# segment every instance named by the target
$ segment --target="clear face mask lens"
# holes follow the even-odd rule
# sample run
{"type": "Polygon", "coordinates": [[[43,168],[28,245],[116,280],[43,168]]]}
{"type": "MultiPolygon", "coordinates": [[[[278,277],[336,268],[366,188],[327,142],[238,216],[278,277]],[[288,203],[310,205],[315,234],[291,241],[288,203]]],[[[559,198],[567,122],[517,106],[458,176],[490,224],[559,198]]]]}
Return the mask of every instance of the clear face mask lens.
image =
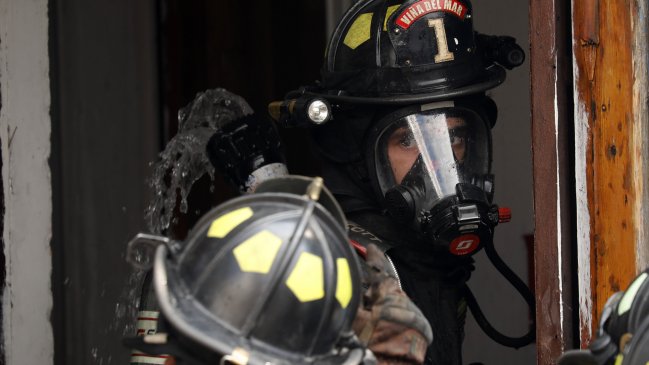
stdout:
{"type": "Polygon", "coordinates": [[[376,147],[377,162],[376,166],[379,185],[384,194],[394,186],[414,181],[413,175],[419,174],[417,181],[425,180],[426,192],[425,205],[430,205],[447,196],[455,194],[455,186],[459,183],[483,180],[476,178],[488,174],[490,157],[489,146],[489,132],[484,122],[472,111],[459,108],[446,108],[425,111],[401,117],[385,127],[378,139],[376,147]]]}

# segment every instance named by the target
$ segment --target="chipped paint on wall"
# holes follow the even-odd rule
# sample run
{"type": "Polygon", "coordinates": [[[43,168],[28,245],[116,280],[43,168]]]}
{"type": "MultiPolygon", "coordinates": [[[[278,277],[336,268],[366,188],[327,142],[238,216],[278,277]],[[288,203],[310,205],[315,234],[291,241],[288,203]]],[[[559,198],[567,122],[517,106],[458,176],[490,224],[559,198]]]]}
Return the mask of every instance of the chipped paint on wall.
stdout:
{"type": "MultiPolygon", "coordinates": [[[[563,253],[562,226],[563,228],[561,212],[561,171],[560,173],[561,161],[559,147],[559,143],[556,143],[556,189],[557,202],[556,206],[557,230],[557,251],[558,269],[559,291],[559,316],[560,320],[559,322],[560,332],[564,333],[565,314],[564,311],[564,295],[563,290],[564,286],[563,269],[563,253]]],[[[560,112],[559,108],[557,84],[555,81],[554,102],[554,113],[555,135],[555,141],[559,141],[559,118],[560,112]]],[[[559,76],[555,67],[555,80],[559,80],[559,76]]]]}
{"type": "Polygon", "coordinates": [[[647,84],[649,80],[647,66],[649,62],[649,52],[647,32],[648,6],[646,0],[635,0],[631,6],[637,10],[637,14],[631,17],[633,33],[632,49],[633,55],[632,59],[633,63],[634,80],[633,93],[634,130],[632,142],[634,146],[634,157],[639,167],[634,175],[634,185],[636,189],[635,211],[636,243],[636,266],[638,273],[649,265],[649,231],[645,228],[649,223],[649,188],[646,183],[649,176],[649,144],[646,138],[649,132],[649,113],[647,84]]]}
{"type": "MultiPolygon", "coordinates": [[[[575,87],[574,98],[575,162],[576,225],[577,233],[577,282],[579,314],[579,325],[582,344],[590,342],[591,336],[593,306],[591,280],[591,243],[590,239],[591,231],[591,221],[588,201],[587,154],[590,133],[588,115],[583,101],[579,99],[579,94],[577,87],[580,76],[580,71],[577,59],[573,56],[573,78],[575,87]]],[[[573,35],[575,32],[575,25],[573,21],[573,35]]],[[[574,1],[571,10],[574,14],[574,1]]]]}
{"type": "Polygon", "coordinates": [[[0,112],[0,138],[2,142],[2,176],[5,201],[4,230],[3,235],[6,260],[6,285],[3,291],[3,346],[7,364],[53,364],[53,337],[50,316],[52,308],[51,275],[52,260],[50,242],[52,234],[52,193],[49,163],[51,130],[48,40],[48,0],[18,1],[0,0],[0,84],[3,108],[0,112]]]}

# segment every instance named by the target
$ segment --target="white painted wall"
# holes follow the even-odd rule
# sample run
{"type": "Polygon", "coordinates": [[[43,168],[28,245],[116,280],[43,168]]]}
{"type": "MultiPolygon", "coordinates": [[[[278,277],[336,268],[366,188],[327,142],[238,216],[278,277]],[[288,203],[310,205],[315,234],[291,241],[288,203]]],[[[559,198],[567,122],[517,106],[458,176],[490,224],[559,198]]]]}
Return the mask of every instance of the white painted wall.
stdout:
{"type": "MultiPolygon", "coordinates": [[[[587,170],[589,134],[589,123],[585,105],[579,98],[579,91],[575,90],[573,97],[574,107],[575,149],[576,219],[577,241],[577,283],[580,327],[591,329],[593,322],[593,295],[591,285],[591,228],[590,224],[591,220],[588,204],[588,183],[587,170]]],[[[573,81],[576,89],[580,76],[580,70],[576,58],[573,57],[573,81]]],[[[591,337],[581,339],[582,343],[590,343],[591,337]]]]}
{"type": "Polygon", "coordinates": [[[3,315],[4,346],[7,364],[35,364],[44,365],[53,363],[53,338],[50,316],[52,305],[51,279],[52,191],[49,165],[51,124],[50,119],[50,92],[48,46],[48,0],[17,1],[11,0],[0,0],[0,87],[2,106],[0,113],[0,138],[2,145],[4,195],[5,199],[4,236],[6,261],[7,285],[4,289],[3,315]]]}
{"type": "Polygon", "coordinates": [[[647,203],[649,199],[649,188],[647,184],[649,172],[649,142],[646,137],[649,132],[649,106],[647,105],[649,73],[648,67],[649,59],[649,36],[647,28],[647,20],[649,16],[649,6],[646,1],[636,0],[632,6],[637,10],[637,17],[632,17],[633,33],[633,69],[634,75],[633,98],[635,129],[633,137],[634,153],[637,159],[637,163],[642,167],[641,172],[634,174],[634,184],[637,196],[635,200],[636,254],[636,266],[638,273],[644,270],[649,264],[649,230],[645,227],[649,227],[649,207],[647,203]]]}

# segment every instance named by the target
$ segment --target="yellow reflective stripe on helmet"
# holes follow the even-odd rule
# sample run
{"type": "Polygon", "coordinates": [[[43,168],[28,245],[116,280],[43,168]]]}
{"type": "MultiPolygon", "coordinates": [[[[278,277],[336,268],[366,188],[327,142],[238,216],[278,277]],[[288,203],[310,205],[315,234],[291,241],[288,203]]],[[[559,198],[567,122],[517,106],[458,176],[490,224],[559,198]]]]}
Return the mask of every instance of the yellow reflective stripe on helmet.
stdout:
{"type": "Polygon", "coordinates": [[[371,24],[373,13],[366,13],[358,16],[347,32],[343,43],[352,49],[356,49],[360,45],[370,39],[371,33],[371,24]]]}
{"type": "Polygon", "coordinates": [[[295,295],[300,302],[305,302],[317,300],[323,298],[325,294],[324,289],[324,281],[323,262],[322,258],[307,252],[303,252],[300,256],[294,268],[286,282],[288,287],[295,295]]]}
{"type": "Polygon", "coordinates": [[[278,237],[269,231],[265,230],[256,234],[237,246],[233,251],[236,260],[242,272],[252,272],[265,274],[269,272],[280,248],[282,244],[282,239],[278,237]]]}
{"type": "Polygon", "coordinates": [[[336,294],[336,298],[339,302],[341,304],[342,308],[346,308],[351,300],[352,296],[352,284],[349,264],[346,258],[339,258],[336,260],[337,268],[337,279],[336,294]]]}
{"type": "Polygon", "coordinates": [[[623,353],[621,353],[617,355],[614,365],[622,365],[623,360],[624,358],[622,354],[623,353]]]}
{"type": "Polygon", "coordinates": [[[386,31],[387,31],[387,24],[388,18],[402,5],[394,5],[387,8],[386,15],[384,21],[384,25],[383,30],[386,31]]]}
{"type": "MultiPolygon", "coordinates": [[[[371,35],[371,25],[373,13],[365,13],[358,16],[354,21],[348,31],[343,42],[347,46],[352,49],[356,49],[360,45],[370,39],[371,35]]],[[[383,30],[387,32],[387,24],[388,18],[402,5],[394,5],[387,8],[383,26],[383,30]]]]}
{"type": "Polygon", "coordinates": [[[621,300],[618,306],[618,315],[621,316],[630,309],[632,305],[636,295],[638,291],[641,287],[644,282],[648,277],[647,273],[644,273],[634,280],[634,281],[626,291],[621,300]]]}
{"type": "Polygon", "coordinates": [[[209,229],[207,235],[208,237],[219,238],[223,238],[230,232],[240,224],[250,218],[253,214],[253,210],[249,207],[245,207],[228,213],[214,220],[209,229]]]}

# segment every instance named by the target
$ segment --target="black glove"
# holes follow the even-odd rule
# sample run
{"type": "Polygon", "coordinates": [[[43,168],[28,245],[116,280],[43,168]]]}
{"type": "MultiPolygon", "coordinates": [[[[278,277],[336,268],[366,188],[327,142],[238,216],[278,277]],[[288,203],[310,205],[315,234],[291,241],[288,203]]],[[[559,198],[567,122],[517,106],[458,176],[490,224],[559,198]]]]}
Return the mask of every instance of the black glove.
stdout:
{"type": "Polygon", "coordinates": [[[206,151],[209,159],[213,166],[218,170],[242,193],[252,192],[260,182],[272,177],[283,176],[288,174],[279,136],[273,124],[269,119],[255,114],[251,114],[231,122],[216,131],[207,144],[206,151]]]}

